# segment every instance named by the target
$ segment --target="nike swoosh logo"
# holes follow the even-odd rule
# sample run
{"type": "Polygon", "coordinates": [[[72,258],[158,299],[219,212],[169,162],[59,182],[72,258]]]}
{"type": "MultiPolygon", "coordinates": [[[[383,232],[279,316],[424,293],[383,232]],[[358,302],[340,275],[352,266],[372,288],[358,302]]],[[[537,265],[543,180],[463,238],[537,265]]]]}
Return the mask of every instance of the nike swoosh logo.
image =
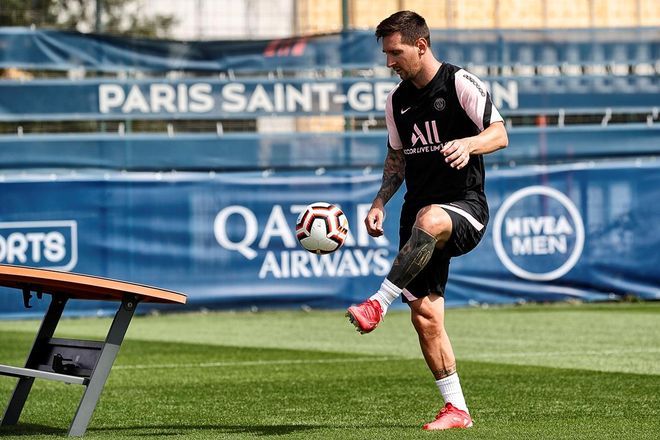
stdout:
{"type": "Polygon", "coordinates": [[[401,114],[404,114],[405,113],[413,107],[409,107],[405,109],[401,109],[401,114]]]}

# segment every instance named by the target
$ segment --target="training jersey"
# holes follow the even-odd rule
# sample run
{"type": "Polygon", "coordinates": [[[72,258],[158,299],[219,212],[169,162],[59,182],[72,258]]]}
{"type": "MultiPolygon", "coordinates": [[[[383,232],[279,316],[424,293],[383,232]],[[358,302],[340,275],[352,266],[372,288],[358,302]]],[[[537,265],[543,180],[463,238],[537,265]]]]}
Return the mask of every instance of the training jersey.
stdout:
{"type": "Polygon", "coordinates": [[[453,140],[476,135],[495,122],[503,120],[498,111],[492,103],[490,95],[483,82],[462,68],[443,62],[432,80],[420,90],[411,81],[403,80],[388,95],[386,106],[386,118],[389,148],[403,150],[405,162],[406,203],[422,206],[433,203],[448,203],[460,200],[466,200],[476,202],[487,210],[484,189],[484,166],[482,155],[473,155],[466,166],[458,170],[446,163],[444,155],[440,151],[446,143],[453,140]]]}

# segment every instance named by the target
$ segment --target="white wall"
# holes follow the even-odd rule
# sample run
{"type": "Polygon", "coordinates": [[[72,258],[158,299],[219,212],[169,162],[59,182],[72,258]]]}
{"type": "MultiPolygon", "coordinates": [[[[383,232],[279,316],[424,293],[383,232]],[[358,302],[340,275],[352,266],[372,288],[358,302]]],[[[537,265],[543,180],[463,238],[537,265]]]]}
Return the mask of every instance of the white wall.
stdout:
{"type": "Polygon", "coordinates": [[[294,34],[294,0],[143,0],[145,6],[141,9],[147,13],[174,14],[180,23],[173,28],[172,36],[174,39],[191,40],[240,39],[258,39],[287,37],[294,34]]]}

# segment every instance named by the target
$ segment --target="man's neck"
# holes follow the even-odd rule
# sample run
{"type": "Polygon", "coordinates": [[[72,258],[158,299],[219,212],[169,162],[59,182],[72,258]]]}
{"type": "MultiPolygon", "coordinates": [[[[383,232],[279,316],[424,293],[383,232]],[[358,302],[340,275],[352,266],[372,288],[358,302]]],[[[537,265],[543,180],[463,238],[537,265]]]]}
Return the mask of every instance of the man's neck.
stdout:
{"type": "Polygon", "coordinates": [[[434,77],[442,64],[441,62],[434,58],[424,65],[418,75],[413,79],[411,81],[416,88],[420,89],[427,85],[434,77]]]}

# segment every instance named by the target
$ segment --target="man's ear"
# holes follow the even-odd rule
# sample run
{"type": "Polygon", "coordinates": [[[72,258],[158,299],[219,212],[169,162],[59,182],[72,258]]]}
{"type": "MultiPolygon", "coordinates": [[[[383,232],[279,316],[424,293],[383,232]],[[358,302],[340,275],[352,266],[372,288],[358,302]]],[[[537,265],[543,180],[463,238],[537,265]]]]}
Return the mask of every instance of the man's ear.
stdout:
{"type": "Polygon", "coordinates": [[[418,55],[421,55],[425,53],[428,49],[428,45],[427,41],[423,38],[419,38],[415,43],[418,50],[418,55]]]}

